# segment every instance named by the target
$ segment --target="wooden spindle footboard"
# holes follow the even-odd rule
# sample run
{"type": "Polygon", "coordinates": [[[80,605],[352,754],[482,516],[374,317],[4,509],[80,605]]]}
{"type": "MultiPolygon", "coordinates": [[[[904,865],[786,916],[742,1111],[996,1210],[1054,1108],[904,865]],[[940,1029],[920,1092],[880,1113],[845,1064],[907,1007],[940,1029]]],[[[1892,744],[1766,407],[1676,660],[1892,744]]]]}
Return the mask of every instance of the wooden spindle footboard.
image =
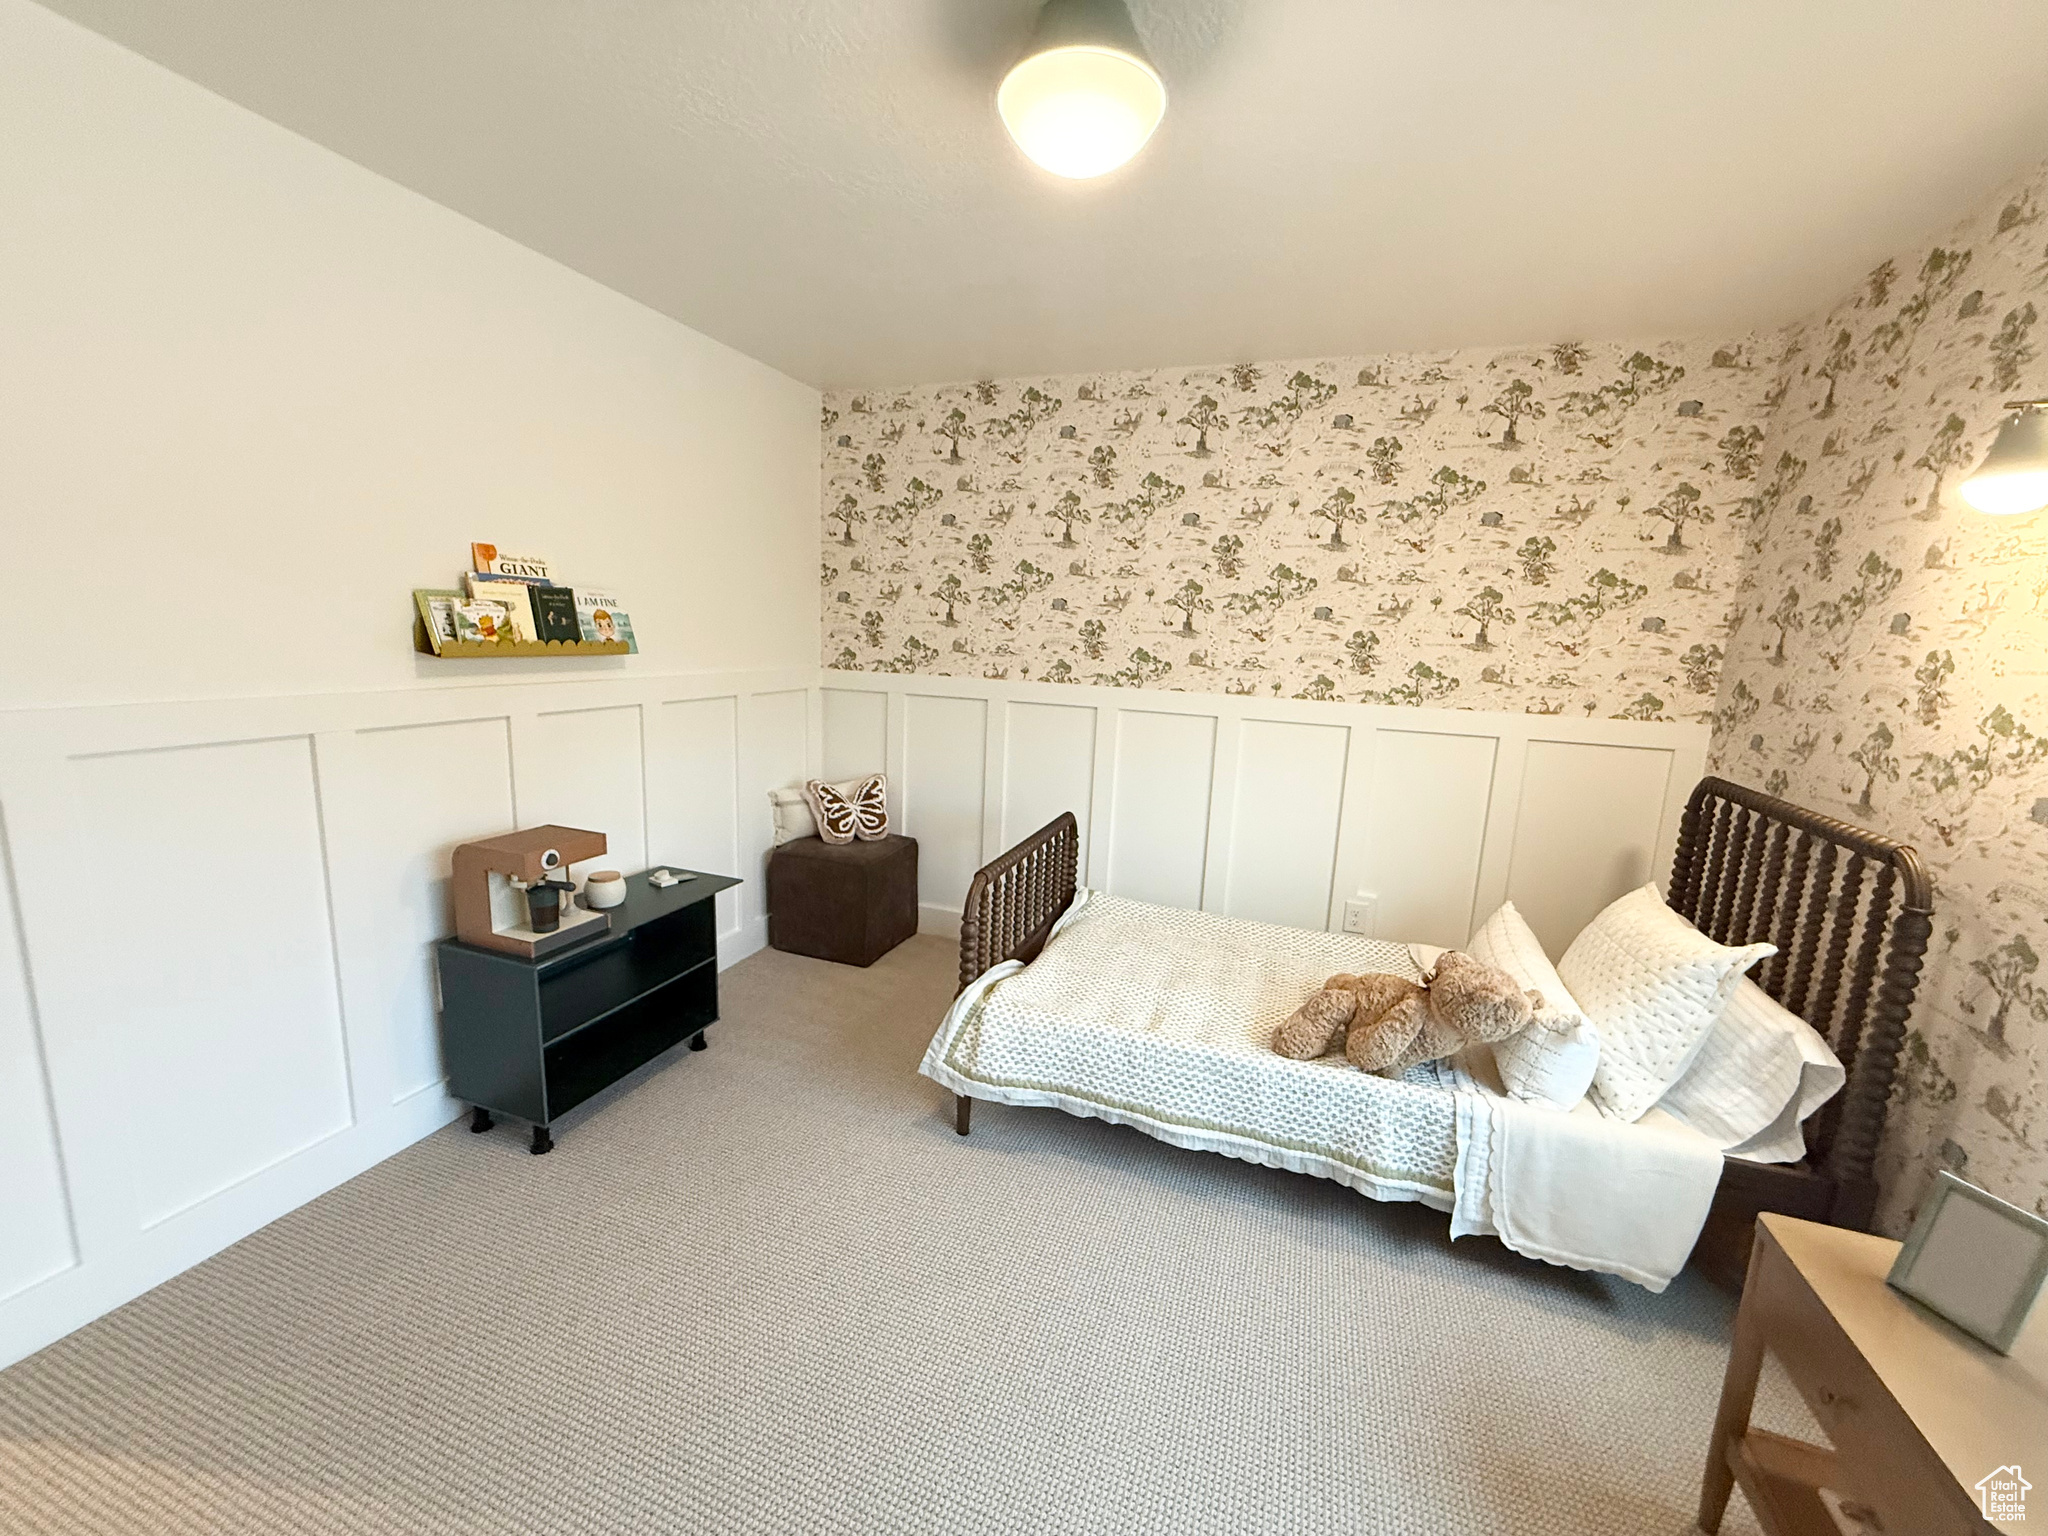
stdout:
{"type": "Polygon", "coordinates": [[[1028,961],[1039,953],[1052,926],[1075,899],[1078,867],[1078,823],[1073,813],[1067,811],[980,870],[973,879],[962,914],[959,991],[993,966],[1012,958],[1028,961]]]}
{"type": "MultiPolygon", "coordinates": [[[[1073,902],[1077,888],[1079,838],[1077,817],[1067,811],[980,870],[973,879],[962,914],[959,992],[994,966],[1010,959],[1031,960],[1041,951],[1053,925],[1073,902]]],[[[962,1094],[956,1098],[956,1132],[969,1134],[972,1100],[962,1094]]]]}

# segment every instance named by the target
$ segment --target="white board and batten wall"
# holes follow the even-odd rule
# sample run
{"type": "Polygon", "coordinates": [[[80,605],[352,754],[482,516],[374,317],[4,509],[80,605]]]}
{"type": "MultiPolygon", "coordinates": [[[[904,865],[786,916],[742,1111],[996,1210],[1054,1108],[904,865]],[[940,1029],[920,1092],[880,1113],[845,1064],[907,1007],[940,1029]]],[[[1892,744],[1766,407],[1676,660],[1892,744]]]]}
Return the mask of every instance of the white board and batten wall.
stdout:
{"type": "Polygon", "coordinates": [[[887,768],[893,819],[920,842],[920,898],[925,931],[952,934],[974,870],[1065,810],[1081,824],[1084,883],[1135,899],[1288,925],[1339,929],[1351,901],[1366,900],[1365,933],[1456,946],[1502,900],[1513,899],[1554,956],[1607,901],[1648,880],[1665,878],[1679,817],[1704,764],[1708,733],[1703,725],[1339,704],[943,678],[825,674],[823,766],[828,778],[887,768]]]}
{"type": "Polygon", "coordinates": [[[609,864],[631,871],[661,862],[741,875],[748,883],[717,898],[720,963],[729,964],[765,943],[762,870],[772,836],[766,790],[815,773],[820,741],[815,668],[12,713],[0,738],[0,876],[0,1241],[0,1365],[21,1357],[379,1161],[458,1114],[442,1085],[432,944],[450,932],[449,857],[456,843],[546,821],[605,830],[609,864]]]}
{"type": "Polygon", "coordinates": [[[769,788],[886,767],[897,824],[920,840],[920,897],[926,931],[951,934],[975,869],[1066,809],[1080,818],[1086,883],[1140,899],[1298,926],[1341,927],[1347,901],[1370,894],[1376,934],[1453,945],[1502,897],[1514,897],[1553,952],[1605,901],[1664,870],[1678,815],[1705,755],[1701,727],[918,678],[851,678],[796,669],[15,712],[0,745],[0,1061],[0,1197],[0,1364],[21,1357],[379,1161],[456,1116],[439,1068],[432,944],[449,932],[448,857],[457,842],[547,820],[606,830],[619,867],[672,863],[740,874],[748,883],[718,899],[722,964],[763,945],[769,788]]]}

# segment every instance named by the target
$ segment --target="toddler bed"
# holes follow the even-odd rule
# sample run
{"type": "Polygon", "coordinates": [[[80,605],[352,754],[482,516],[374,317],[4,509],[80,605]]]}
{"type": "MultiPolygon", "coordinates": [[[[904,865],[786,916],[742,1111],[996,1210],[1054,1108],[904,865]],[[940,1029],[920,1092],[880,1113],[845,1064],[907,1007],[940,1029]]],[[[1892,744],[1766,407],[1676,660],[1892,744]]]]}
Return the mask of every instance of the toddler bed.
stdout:
{"type": "Polygon", "coordinates": [[[1294,1063],[1269,1051],[1273,1027],[1330,973],[1380,971],[1419,977],[1429,956],[1405,945],[1159,908],[1077,889],[1078,830],[1072,814],[1061,816],[977,874],[962,919],[960,992],[921,1069],[957,1094],[956,1129],[967,1135],[973,1098],[1053,1107],[1131,1125],[1162,1140],[1333,1179],[1378,1199],[1415,1200],[1452,1212],[1453,1233],[1496,1232],[1521,1252],[1662,1287],[1700,1237],[1699,1258],[1738,1277],[1755,1212],[1770,1209],[1861,1228],[1873,1209],[1872,1161],[1930,927],[1928,877],[1910,847],[1712,777],[1696,787],[1682,819],[1667,904],[1716,942],[1778,946],[1751,974],[1763,991],[1823,1035],[1846,1075],[1845,1090],[1804,1123],[1806,1156],[1788,1164],[1746,1162],[1655,1109],[1631,1124],[1583,1103],[1568,1114],[1506,1099],[1481,1052],[1414,1069],[1396,1081],[1353,1071],[1338,1057],[1294,1063]]]}

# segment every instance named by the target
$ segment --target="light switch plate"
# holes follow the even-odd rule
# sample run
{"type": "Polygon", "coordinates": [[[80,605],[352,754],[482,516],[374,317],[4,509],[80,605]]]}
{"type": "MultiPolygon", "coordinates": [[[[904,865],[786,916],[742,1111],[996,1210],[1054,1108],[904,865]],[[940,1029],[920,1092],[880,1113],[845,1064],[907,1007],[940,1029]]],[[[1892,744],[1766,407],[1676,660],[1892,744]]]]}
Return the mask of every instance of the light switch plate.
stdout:
{"type": "Polygon", "coordinates": [[[1369,895],[1345,901],[1342,927],[1344,932],[1372,937],[1376,931],[1376,917],[1377,897],[1369,895]]]}

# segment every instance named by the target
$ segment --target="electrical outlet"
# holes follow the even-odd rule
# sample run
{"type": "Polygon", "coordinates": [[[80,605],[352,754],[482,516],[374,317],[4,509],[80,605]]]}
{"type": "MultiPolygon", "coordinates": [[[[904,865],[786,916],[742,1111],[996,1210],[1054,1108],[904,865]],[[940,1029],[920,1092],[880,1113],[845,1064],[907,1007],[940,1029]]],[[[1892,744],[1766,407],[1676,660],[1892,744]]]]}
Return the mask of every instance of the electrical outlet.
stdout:
{"type": "Polygon", "coordinates": [[[1343,932],[1373,937],[1376,931],[1376,916],[1377,896],[1368,895],[1346,901],[1343,916],[1343,932]]]}

